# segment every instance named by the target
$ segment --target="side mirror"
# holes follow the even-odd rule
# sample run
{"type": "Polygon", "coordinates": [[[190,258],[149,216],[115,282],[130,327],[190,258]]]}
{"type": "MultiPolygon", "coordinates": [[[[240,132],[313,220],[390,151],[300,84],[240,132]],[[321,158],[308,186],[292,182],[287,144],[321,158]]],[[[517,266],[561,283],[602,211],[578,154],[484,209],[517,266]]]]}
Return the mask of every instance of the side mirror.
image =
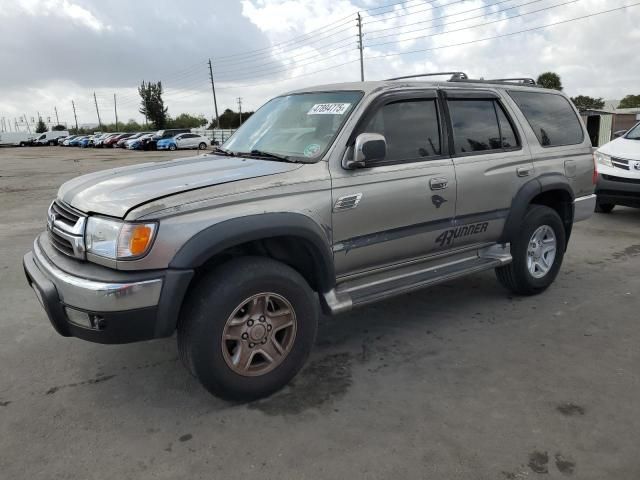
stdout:
{"type": "Polygon", "coordinates": [[[365,167],[369,163],[373,161],[379,161],[384,159],[386,155],[386,140],[383,135],[375,133],[361,133],[356,139],[354,148],[353,159],[348,159],[343,162],[343,166],[348,169],[359,168],[365,167]]]}

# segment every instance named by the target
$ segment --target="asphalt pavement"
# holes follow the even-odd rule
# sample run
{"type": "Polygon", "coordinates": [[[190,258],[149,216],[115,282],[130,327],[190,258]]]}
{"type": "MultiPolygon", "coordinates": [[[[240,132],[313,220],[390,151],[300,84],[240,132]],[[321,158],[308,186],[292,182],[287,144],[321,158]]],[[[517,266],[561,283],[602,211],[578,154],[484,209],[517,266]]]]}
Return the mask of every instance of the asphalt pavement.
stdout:
{"type": "Polygon", "coordinates": [[[63,180],[100,169],[198,154],[191,152],[137,152],[44,147],[0,149],[0,460],[0,478],[13,479],[360,479],[592,479],[639,480],[640,472],[640,210],[617,208],[610,215],[598,214],[576,226],[557,282],[543,295],[525,298],[512,296],[487,272],[322,320],[316,346],[308,365],[289,387],[270,398],[252,404],[234,405],[210,396],[180,365],[174,338],[129,345],[107,346],[57,336],[25,281],[21,261],[36,235],[45,228],[46,209],[63,180]]]}

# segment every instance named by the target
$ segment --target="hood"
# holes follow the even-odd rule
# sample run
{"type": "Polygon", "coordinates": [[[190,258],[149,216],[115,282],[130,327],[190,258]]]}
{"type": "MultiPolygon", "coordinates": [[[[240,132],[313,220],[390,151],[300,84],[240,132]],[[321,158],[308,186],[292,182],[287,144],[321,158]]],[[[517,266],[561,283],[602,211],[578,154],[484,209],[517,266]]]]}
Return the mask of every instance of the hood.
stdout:
{"type": "Polygon", "coordinates": [[[149,163],[102,171],[78,177],[63,184],[59,189],[58,198],[75,208],[86,213],[96,213],[123,218],[128,211],[152,200],[192,190],[230,182],[287,172],[299,168],[299,164],[263,160],[211,155],[203,155],[195,157],[186,158],[165,162],[149,163]]]}
{"type": "Polygon", "coordinates": [[[620,137],[604,145],[598,149],[600,152],[610,156],[633,160],[640,160],[640,140],[630,140],[623,137],[620,137]]]}

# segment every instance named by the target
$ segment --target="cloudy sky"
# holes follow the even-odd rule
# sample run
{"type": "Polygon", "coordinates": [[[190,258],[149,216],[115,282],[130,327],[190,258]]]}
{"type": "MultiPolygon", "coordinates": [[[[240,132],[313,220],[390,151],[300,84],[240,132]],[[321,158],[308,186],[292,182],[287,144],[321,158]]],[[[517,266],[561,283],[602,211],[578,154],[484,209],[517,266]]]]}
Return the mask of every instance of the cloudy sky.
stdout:
{"type": "Polygon", "coordinates": [[[95,91],[103,122],[114,122],[113,95],[117,95],[119,120],[140,119],[136,88],[143,79],[164,82],[165,101],[171,115],[187,112],[212,118],[213,106],[206,60],[213,58],[219,109],[237,108],[237,97],[242,97],[243,110],[255,109],[275,94],[295,88],[322,83],[359,80],[356,12],[361,11],[364,37],[365,77],[370,80],[429,71],[463,70],[473,77],[535,76],[546,70],[560,73],[566,92],[615,99],[630,93],[640,94],[640,55],[636,52],[640,39],[640,5],[571,22],[561,22],[640,2],[636,0],[315,0],[183,0],[179,2],[160,0],[0,0],[0,116],[10,120],[26,115],[29,120],[38,114],[54,119],[56,106],[61,122],[73,123],[71,101],[75,102],[80,124],[97,122],[93,95],[95,91]]]}

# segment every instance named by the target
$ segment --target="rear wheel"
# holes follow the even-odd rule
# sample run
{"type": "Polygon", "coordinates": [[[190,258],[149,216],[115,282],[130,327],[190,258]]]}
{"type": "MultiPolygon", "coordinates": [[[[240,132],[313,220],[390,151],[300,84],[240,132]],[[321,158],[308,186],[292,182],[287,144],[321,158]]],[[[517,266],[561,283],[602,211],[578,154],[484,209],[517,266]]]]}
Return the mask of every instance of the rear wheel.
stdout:
{"type": "Polygon", "coordinates": [[[175,144],[171,144],[170,146],[169,144],[169,150],[174,151],[178,148],[176,146],[175,144]]]}
{"type": "Polygon", "coordinates": [[[531,205],[528,209],[523,220],[522,227],[516,237],[511,243],[511,249],[513,260],[511,264],[496,269],[496,275],[501,284],[515,293],[523,295],[530,295],[541,293],[555,280],[563,260],[566,238],[564,227],[561,219],[556,211],[548,207],[540,205],[531,205]]]}
{"type": "Polygon", "coordinates": [[[616,204],[612,203],[601,202],[599,198],[598,198],[596,202],[595,212],[600,213],[606,213],[606,214],[610,213],[614,209],[615,205],[616,204]]]}
{"type": "Polygon", "coordinates": [[[205,144],[207,143],[201,142],[198,147],[201,151],[202,150],[206,149],[207,145],[205,144]]]}
{"type": "Polygon", "coordinates": [[[185,303],[178,327],[178,345],[183,363],[210,393],[231,400],[250,400],[268,396],[285,386],[297,373],[303,365],[312,347],[317,329],[318,313],[317,297],[300,274],[286,265],[271,259],[259,257],[245,257],[232,260],[202,277],[190,293],[185,303]]]}

